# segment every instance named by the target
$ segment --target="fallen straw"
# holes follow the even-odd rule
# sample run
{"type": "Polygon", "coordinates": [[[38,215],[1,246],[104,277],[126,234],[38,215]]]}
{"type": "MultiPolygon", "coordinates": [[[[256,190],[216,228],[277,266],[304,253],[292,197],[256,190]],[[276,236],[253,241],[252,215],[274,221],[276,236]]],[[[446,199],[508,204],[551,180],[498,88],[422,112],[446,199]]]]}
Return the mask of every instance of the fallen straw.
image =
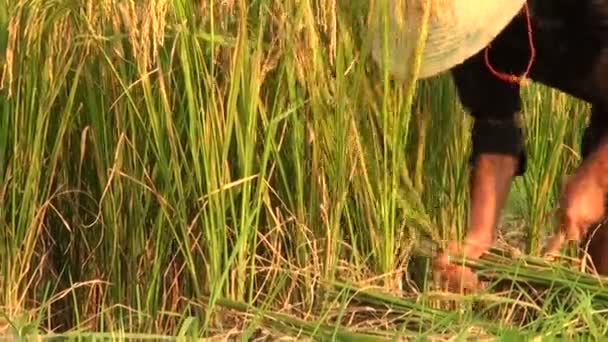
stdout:
{"type": "MultiPolygon", "coordinates": [[[[593,293],[596,298],[608,303],[608,278],[589,272],[579,270],[580,261],[575,258],[561,257],[553,261],[542,257],[527,255],[512,248],[493,247],[479,259],[462,258],[457,255],[452,256],[452,263],[466,266],[475,271],[481,279],[488,282],[505,281],[528,284],[543,287],[557,287],[572,288],[593,293]]],[[[414,255],[432,258],[436,249],[436,243],[425,239],[420,242],[413,251],[414,255]]]]}

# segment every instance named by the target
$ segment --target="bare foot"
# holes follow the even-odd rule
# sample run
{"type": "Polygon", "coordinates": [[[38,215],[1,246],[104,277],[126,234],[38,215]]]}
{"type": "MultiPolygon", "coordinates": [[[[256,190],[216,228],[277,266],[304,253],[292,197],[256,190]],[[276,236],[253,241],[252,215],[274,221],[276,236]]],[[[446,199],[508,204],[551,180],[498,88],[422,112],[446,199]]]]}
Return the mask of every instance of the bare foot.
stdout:
{"type": "Polygon", "coordinates": [[[461,293],[465,292],[476,291],[481,288],[481,284],[476,274],[469,268],[459,264],[451,263],[453,259],[456,263],[464,258],[471,259],[477,259],[490,248],[490,243],[481,243],[470,241],[465,242],[463,247],[459,247],[458,242],[454,241],[449,244],[446,252],[440,253],[434,261],[434,274],[435,280],[441,288],[450,292],[454,292],[461,293]]]}
{"type": "Polygon", "coordinates": [[[517,168],[517,159],[511,156],[496,154],[481,154],[475,162],[471,177],[471,207],[469,229],[464,240],[464,246],[459,247],[457,242],[450,242],[446,252],[440,254],[434,261],[434,268],[435,280],[439,282],[441,286],[451,292],[476,291],[480,286],[479,280],[474,272],[468,268],[455,264],[454,258],[461,260],[460,256],[472,259],[477,259],[486,252],[494,240],[495,228],[499,215],[506,200],[512,179],[517,168]]]}

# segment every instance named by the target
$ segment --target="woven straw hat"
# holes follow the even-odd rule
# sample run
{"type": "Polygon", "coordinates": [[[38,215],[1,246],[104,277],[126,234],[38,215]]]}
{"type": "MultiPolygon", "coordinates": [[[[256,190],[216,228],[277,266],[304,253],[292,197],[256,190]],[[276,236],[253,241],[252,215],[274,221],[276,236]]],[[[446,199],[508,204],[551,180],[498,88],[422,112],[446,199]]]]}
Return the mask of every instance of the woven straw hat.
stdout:
{"type": "MultiPolygon", "coordinates": [[[[523,7],[525,0],[428,0],[430,4],[425,48],[423,52],[418,78],[426,78],[435,75],[463,62],[489,44],[509,23],[523,7]]],[[[423,0],[378,0],[388,2],[388,17],[383,16],[384,12],[379,6],[374,11],[372,57],[382,67],[387,67],[390,74],[397,79],[403,79],[407,77],[423,22],[423,0]],[[383,41],[384,37],[384,27],[377,24],[386,24],[384,18],[388,19],[387,45],[388,53],[387,63],[384,63],[383,41]]]]}

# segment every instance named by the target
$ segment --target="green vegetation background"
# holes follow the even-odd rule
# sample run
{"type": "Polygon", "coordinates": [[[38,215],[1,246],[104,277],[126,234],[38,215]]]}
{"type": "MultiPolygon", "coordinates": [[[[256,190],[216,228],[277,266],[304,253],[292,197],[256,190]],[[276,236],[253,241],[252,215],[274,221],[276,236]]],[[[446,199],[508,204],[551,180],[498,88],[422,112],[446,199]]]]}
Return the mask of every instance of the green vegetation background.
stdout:
{"type": "MultiPolygon", "coordinates": [[[[570,290],[565,304],[545,304],[519,287],[510,290],[517,295],[485,295],[481,310],[456,310],[426,287],[423,261],[415,255],[431,241],[438,243],[461,236],[466,227],[470,119],[458,104],[449,75],[418,82],[411,110],[406,86],[387,81],[370,59],[366,27],[368,1],[305,0],[210,1],[6,0],[0,6],[1,89],[0,100],[0,328],[3,333],[22,335],[68,331],[76,337],[91,333],[141,337],[166,335],[211,336],[311,336],[351,340],[391,336],[451,336],[461,334],[510,334],[519,330],[538,333],[582,331],[602,335],[606,329],[590,291],[570,290]],[[359,292],[373,287],[375,295],[359,292]]],[[[578,148],[588,106],[552,90],[531,84],[523,88],[530,165],[527,174],[514,187],[499,238],[534,255],[553,226],[553,212],[562,177],[579,163],[578,148]]],[[[472,296],[457,299],[458,308],[473,309],[472,296]]],[[[566,284],[582,277],[570,272],[566,284]]],[[[518,268],[512,262],[503,271],[509,273],[518,268]]],[[[547,273],[545,282],[560,278],[547,273]]]]}

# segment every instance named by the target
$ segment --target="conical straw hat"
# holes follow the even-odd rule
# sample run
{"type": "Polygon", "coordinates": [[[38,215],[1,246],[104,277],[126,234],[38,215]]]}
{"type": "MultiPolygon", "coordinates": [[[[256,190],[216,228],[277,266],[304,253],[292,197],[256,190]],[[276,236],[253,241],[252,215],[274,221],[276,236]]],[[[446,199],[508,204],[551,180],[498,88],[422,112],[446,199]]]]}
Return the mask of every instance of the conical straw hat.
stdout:
{"type": "MultiPolygon", "coordinates": [[[[447,70],[463,62],[489,44],[509,23],[523,7],[525,0],[429,0],[430,4],[426,40],[421,62],[418,78],[427,78],[447,70]]],[[[381,67],[387,67],[390,74],[397,79],[405,78],[410,67],[423,21],[423,0],[379,0],[379,2],[388,1],[388,17],[383,16],[385,12],[379,6],[374,13],[372,56],[381,67]],[[384,18],[388,19],[387,43],[388,55],[387,63],[384,63],[383,39],[384,27],[377,24],[385,24],[384,18]]]]}

